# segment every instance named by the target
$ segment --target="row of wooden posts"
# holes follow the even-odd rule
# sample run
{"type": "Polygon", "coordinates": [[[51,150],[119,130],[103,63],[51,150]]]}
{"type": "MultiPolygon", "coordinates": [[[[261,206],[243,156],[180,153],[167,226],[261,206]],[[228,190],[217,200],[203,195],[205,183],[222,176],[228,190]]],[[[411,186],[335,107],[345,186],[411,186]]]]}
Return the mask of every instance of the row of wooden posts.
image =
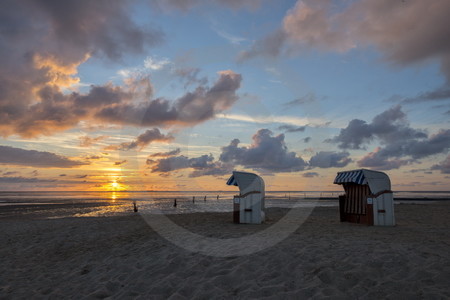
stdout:
{"type": "MultiPolygon", "coordinates": [[[[134,212],[138,212],[138,209],[136,201],[133,201],[133,208],[134,212]]],[[[177,198],[174,199],[173,207],[177,207],[177,198]]],[[[192,201],[192,203],[195,203],[195,198],[196,200],[195,196],[193,196],[192,201]]],[[[206,202],[207,198],[206,194],[204,197],[204,201],[206,202]]],[[[217,195],[216,199],[219,200],[219,195],[217,195]]]]}

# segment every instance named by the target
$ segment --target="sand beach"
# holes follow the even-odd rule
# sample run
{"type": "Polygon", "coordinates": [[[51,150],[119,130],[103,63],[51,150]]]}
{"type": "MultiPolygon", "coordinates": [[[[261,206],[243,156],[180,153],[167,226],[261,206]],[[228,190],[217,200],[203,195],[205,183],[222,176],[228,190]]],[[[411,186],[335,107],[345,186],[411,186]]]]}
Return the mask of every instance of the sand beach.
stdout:
{"type": "MultiPolygon", "coordinates": [[[[2,259],[0,266],[0,299],[82,299],[249,299],[253,298],[288,299],[450,299],[450,251],[449,219],[450,201],[440,201],[424,204],[395,204],[397,223],[396,227],[375,227],[339,222],[338,207],[316,207],[300,226],[279,243],[251,254],[220,257],[192,252],[167,240],[151,227],[138,212],[109,217],[74,217],[54,218],[51,213],[52,207],[48,205],[39,209],[24,206],[20,208],[0,207],[0,255],[2,259]]],[[[253,235],[275,225],[290,210],[281,208],[269,208],[267,212],[268,221],[261,225],[232,224],[232,213],[200,213],[167,216],[175,224],[198,235],[221,239],[240,238],[253,235]]]]}

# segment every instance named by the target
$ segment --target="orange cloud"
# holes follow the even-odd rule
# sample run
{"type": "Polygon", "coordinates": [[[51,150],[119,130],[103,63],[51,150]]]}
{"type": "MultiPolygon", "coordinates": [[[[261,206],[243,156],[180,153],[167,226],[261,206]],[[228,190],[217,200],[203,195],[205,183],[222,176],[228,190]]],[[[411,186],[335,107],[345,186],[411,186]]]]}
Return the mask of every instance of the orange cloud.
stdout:
{"type": "Polygon", "coordinates": [[[65,63],[55,56],[53,55],[47,55],[45,56],[38,53],[33,56],[33,61],[35,68],[40,69],[44,69],[46,72],[47,80],[46,84],[56,85],[60,87],[68,87],[75,84],[79,83],[80,79],[76,77],[77,71],[78,66],[86,61],[90,58],[90,54],[86,53],[82,59],[76,62],[65,63]]]}

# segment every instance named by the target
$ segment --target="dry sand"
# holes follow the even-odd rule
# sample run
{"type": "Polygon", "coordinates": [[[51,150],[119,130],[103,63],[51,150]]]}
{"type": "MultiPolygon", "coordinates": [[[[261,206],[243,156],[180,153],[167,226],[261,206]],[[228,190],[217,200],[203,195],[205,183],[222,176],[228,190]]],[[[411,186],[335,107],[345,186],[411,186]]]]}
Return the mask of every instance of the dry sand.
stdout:
{"type": "MultiPolygon", "coordinates": [[[[14,214],[6,212],[0,215],[0,256],[2,260],[0,267],[0,299],[59,298],[109,298],[174,299],[249,298],[300,299],[315,298],[352,299],[450,299],[450,265],[449,202],[436,202],[431,204],[400,204],[395,206],[397,227],[373,227],[339,222],[338,207],[318,207],[295,232],[274,246],[250,255],[225,257],[213,257],[191,252],[172,244],[160,236],[136,213],[114,217],[43,219],[41,214],[14,214]]],[[[288,210],[272,208],[268,210],[268,225],[233,225],[231,213],[207,213],[169,216],[173,221],[191,231],[207,236],[225,238],[250,235],[274,224],[288,210]]]]}

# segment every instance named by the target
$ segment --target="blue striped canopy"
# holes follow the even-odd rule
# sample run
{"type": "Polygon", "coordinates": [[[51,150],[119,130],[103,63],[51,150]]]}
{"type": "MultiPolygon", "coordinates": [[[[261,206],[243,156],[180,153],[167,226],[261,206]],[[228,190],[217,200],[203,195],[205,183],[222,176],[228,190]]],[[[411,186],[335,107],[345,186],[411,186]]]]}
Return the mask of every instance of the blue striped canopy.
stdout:
{"type": "Polygon", "coordinates": [[[229,185],[239,186],[238,185],[238,184],[233,174],[228,180],[226,184],[229,185]]]}
{"type": "Polygon", "coordinates": [[[361,184],[367,184],[367,182],[363,172],[363,170],[354,170],[356,171],[352,171],[338,172],[338,173],[334,181],[334,184],[352,183],[361,184]]]}

